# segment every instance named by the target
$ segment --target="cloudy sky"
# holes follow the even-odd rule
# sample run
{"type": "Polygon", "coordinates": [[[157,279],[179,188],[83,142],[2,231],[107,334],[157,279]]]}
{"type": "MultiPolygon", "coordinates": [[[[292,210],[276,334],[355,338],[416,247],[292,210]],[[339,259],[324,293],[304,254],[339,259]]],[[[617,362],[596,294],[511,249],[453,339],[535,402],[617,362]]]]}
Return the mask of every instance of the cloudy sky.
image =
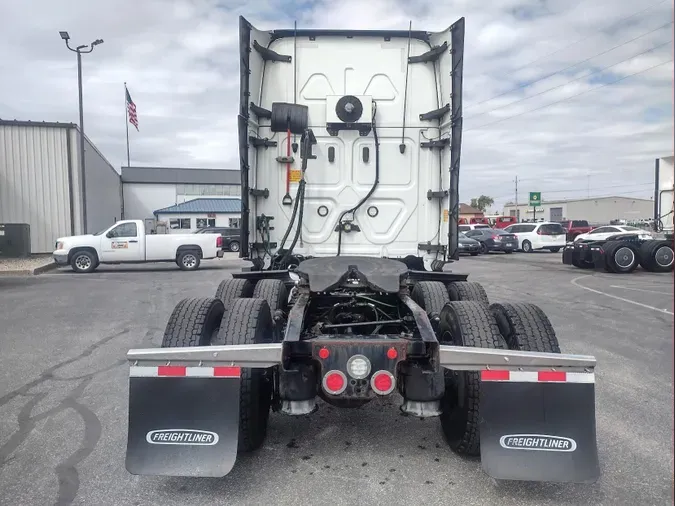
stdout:
{"type": "Polygon", "coordinates": [[[68,30],[75,46],[101,37],[106,42],[84,57],[85,132],[116,167],[126,164],[124,98],[125,80],[138,107],[140,132],[131,132],[132,165],[237,168],[236,117],[238,102],[238,15],[243,14],[259,29],[298,27],[406,29],[411,19],[414,29],[440,31],[462,16],[466,18],[464,102],[465,128],[460,188],[462,201],[485,193],[501,204],[513,198],[515,176],[520,179],[520,192],[543,191],[543,199],[613,195],[651,197],[654,158],[673,153],[673,6],[671,0],[638,2],[627,0],[407,0],[299,0],[219,0],[58,0],[2,1],[0,19],[0,119],[78,122],[76,59],[59,38],[58,30],[68,30]]]}

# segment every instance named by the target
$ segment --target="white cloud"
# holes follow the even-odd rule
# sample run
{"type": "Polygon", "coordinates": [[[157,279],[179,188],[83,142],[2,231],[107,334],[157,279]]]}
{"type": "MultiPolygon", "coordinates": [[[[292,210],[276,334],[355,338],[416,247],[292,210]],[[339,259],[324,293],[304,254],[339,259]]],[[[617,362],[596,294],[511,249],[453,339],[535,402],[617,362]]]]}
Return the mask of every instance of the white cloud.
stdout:
{"type": "Polygon", "coordinates": [[[295,18],[301,27],[342,28],[407,28],[410,18],[414,29],[441,30],[463,15],[466,19],[465,82],[465,127],[460,188],[463,201],[485,192],[502,203],[512,197],[514,176],[521,178],[520,191],[539,190],[552,196],[586,196],[589,176],[592,195],[621,194],[650,198],[653,158],[673,151],[673,63],[663,65],[631,77],[625,77],[673,58],[670,43],[644,55],[631,57],[672,39],[672,24],[641,37],[672,20],[672,3],[667,1],[639,4],[626,0],[586,2],[575,0],[398,1],[260,0],[250,4],[233,0],[118,0],[105,2],[33,0],[29,2],[3,2],[0,29],[0,118],[77,122],[76,56],[65,49],[57,31],[67,29],[76,45],[102,37],[106,42],[84,57],[85,127],[88,135],[117,167],[126,163],[123,82],[127,82],[138,109],[141,132],[131,131],[132,162],[145,165],[195,166],[237,168],[236,116],[238,107],[238,15],[243,14],[259,29],[292,27],[295,18]],[[605,51],[602,55],[557,74],[561,70],[605,51]],[[622,82],[597,88],[625,76],[622,82]],[[616,63],[610,70],[591,74],[616,63]],[[637,37],[635,41],[607,51],[637,37]]]}

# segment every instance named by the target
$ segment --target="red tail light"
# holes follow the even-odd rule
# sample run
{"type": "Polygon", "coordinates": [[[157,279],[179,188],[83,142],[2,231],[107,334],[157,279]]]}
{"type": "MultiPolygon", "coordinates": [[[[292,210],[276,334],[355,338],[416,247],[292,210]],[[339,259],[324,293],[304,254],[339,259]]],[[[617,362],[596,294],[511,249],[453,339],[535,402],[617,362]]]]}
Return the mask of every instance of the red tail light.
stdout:
{"type": "Polygon", "coordinates": [[[394,389],[395,385],[395,379],[391,373],[385,370],[381,370],[373,374],[371,381],[371,386],[376,394],[381,395],[387,395],[391,393],[394,389]]]}
{"type": "Polygon", "coordinates": [[[491,239],[492,238],[494,240],[500,239],[498,238],[501,236],[496,235],[492,235],[491,239]]]}
{"type": "Polygon", "coordinates": [[[222,236],[218,236],[216,241],[216,245],[218,248],[222,248],[223,246],[223,238],[222,236]]]}
{"type": "Polygon", "coordinates": [[[332,395],[338,395],[342,393],[346,389],[347,383],[347,379],[345,375],[340,371],[334,370],[328,372],[324,377],[322,382],[325,391],[332,395]]]}

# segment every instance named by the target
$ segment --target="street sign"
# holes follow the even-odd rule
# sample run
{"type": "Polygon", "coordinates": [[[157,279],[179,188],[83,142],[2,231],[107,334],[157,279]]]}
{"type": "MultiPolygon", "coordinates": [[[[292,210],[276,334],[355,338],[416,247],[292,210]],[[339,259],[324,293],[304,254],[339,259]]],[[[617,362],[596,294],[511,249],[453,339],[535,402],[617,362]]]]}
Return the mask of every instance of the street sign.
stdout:
{"type": "Polygon", "coordinates": [[[541,192],[530,192],[529,195],[529,205],[534,207],[541,206],[541,192]]]}

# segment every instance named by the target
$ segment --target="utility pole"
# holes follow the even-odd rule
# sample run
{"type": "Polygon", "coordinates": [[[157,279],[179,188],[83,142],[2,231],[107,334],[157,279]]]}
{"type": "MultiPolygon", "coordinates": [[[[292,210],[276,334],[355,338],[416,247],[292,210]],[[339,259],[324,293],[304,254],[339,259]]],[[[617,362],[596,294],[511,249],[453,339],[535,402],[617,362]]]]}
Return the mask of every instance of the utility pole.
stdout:
{"type": "Polygon", "coordinates": [[[77,53],[78,81],[79,122],[79,155],[81,171],[80,176],[81,180],[83,201],[82,204],[82,222],[83,233],[87,234],[87,214],[86,191],[85,151],[84,145],[85,139],[83,121],[83,102],[82,69],[82,62],[81,55],[91,53],[95,46],[103,43],[103,39],[98,39],[92,42],[89,46],[85,45],[81,45],[74,48],[70,47],[69,42],[70,38],[67,31],[59,31],[61,39],[65,42],[67,48],[71,51],[77,53]]]}
{"type": "Polygon", "coordinates": [[[516,213],[516,217],[518,224],[520,221],[519,213],[518,200],[518,178],[516,174],[515,181],[515,193],[516,213]]]}

